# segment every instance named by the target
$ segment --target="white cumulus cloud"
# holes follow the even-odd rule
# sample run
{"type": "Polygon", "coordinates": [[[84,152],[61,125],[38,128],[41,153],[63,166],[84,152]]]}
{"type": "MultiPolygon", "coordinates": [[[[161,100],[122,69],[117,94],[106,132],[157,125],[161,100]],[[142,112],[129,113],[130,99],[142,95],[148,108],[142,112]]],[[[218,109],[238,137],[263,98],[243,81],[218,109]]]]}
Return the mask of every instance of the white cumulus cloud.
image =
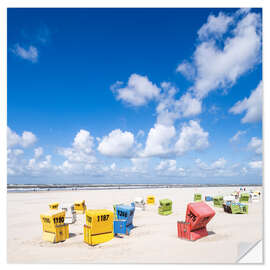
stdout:
{"type": "Polygon", "coordinates": [[[190,80],[194,79],[196,72],[195,68],[192,64],[185,60],[180,64],[178,65],[176,71],[180,73],[188,79],[190,80]]]}
{"type": "Polygon", "coordinates": [[[218,16],[211,15],[208,17],[208,21],[199,29],[198,34],[198,35],[200,39],[204,39],[208,38],[212,36],[217,37],[221,37],[227,30],[229,25],[233,20],[233,18],[224,14],[225,13],[220,12],[218,15],[218,16]]]}
{"type": "Polygon", "coordinates": [[[93,144],[94,139],[87,130],[85,130],[81,129],[76,135],[76,136],[73,143],[73,147],[79,150],[82,150],[88,153],[92,152],[93,144]]]}
{"type": "Polygon", "coordinates": [[[145,156],[162,156],[166,155],[171,152],[170,148],[169,147],[171,140],[175,135],[176,133],[174,126],[167,126],[159,124],[156,123],[154,127],[150,129],[147,139],[145,148],[142,155],[145,156]]]}
{"type": "Polygon", "coordinates": [[[246,112],[245,116],[242,118],[241,122],[244,123],[250,123],[260,121],[262,118],[262,97],[263,85],[262,81],[261,81],[255,90],[253,90],[251,94],[248,98],[245,98],[241,101],[239,101],[228,111],[234,114],[240,114],[244,112],[246,112]]]}
{"type": "Polygon", "coordinates": [[[63,165],[58,166],[58,170],[62,171],[67,170],[66,172],[69,173],[75,173],[80,171],[80,169],[83,174],[83,170],[87,164],[88,165],[89,165],[96,162],[97,160],[95,156],[94,157],[93,149],[94,139],[91,135],[89,131],[81,129],[76,135],[73,141],[72,147],[63,148],[59,148],[57,153],[65,157],[67,159],[61,164],[63,165]]]}
{"type": "Polygon", "coordinates": [[[199,122],[190,119],[189,124],[184,124],[181,130],[178,141],[176,142],[175,147],[177,154],[181,155],[188,151],[193,150],[202,150],[208,147],[209,146],[208,137],[209,134],[201,128],[199,122]]]}
{"type": "Polygon", "coordinates": [[[33,133],[28,131],[24,131],[21,136],[17,134],[17,133],[13,131],[8,127],[7,128],[7,142],[8,148],[16,146],[21,146],[25,148],[26,148],[32,145],[37,141],[37,137],[33,133]]]}
{"type": "Polygon", "coordinates": [[[183,117],[189,117],[194,116],[200,113],[202,109],[201,106],[201,101],[192,96],[191,93],[186,93],[178,99],[175,98],[175,94],[179,91],[173,86],[167,82],[163,82],[161,85],[164,91],[160,97],[160,101],[156,109],[157,113],[157,123],[164,125],[171,126],[175,121],[175,120],[179,119],[183,117]]]}
{"type": "MultiPolygon", "coordinates": [[[[239,16],[232,15],[231,17],[220,13],[218,17],[210,15],[207,22],[199,31],[199,35],[202,39],[196,48],[192,58],[192,64],[195,71],[194,83],[190,90],[193,90],[197,98],[201,99],[207,96],[209,92],[218,89],[226,89],[234,85],[239,77],[251,69],[256,64],[260,62],[261,44],[261,16],[253,12],[242,13],[243,16],[239,20],[239,16]],[[222,45],[220,45],[220,36],[226,32],[226,36],[222,41],[222,45]],[[228,28],[229,23],[233,26],[228,28]]],[[[184,74],[191,70],[192,76],[194,73],[192,67],[184,68],[180,66],[176,69],[184,74]]]]}
{"type": "Polygon", "coordinates": [[[98,149],[100,153],[107,156],[124,157],[128,157],[132,155],[132,148],[134,144],[134,135],[130,132],[127,131],[123,132],[119,129],[117,129],[112,131],[109,135],[104,137],[99,144],[98,149]]]}
{"type": "Polygon", "coordinates": [[[154,84],[149,80],[147,76],[143,76],[136,74],[132,74],[129,78],[127,86],[121,88],[122,83],[121,82],[117,82],[116,84],[111,87],[112,91],[116,93],[117,94],[116,98],[134,106],[141,106],[147,104],[150,100],[158,98],[158,97],[160,93],[160,89],[154,84]]]}
{"type": "Polygon", "coordinates": [[[36,172],[40,173],[41,170],[50,169],[52,165],[51,164],[51,155],[46,155],[44,160],[39,161],[35,158],[30,159],[28,163],[28,169],[29,169],[36,172]]]}
{"type": "Polygon", "coordinates": [[[193,97],[192,97],[190,93],[186,93],[181,97],[179,101],[177,101],[176,106],[182,113],[183,117],[195,116],[196,115],[200,113],[201,113],[202,108],[201,107],[201,101],[193,97]]]}

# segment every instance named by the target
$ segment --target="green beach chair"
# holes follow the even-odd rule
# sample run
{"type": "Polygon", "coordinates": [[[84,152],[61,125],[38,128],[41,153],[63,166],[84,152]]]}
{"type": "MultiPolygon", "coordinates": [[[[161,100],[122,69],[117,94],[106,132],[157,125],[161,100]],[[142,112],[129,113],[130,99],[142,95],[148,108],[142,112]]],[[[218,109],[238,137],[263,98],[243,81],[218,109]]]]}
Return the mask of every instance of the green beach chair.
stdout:
{"type": "Polygon", "coordinates": [[[213,198],[213,202],[215,207],[223,208],[223,196],[217,196],[213,198]]]}
{"type": "Polygon", "coordinates": [[[227,204],[223,204],[224,210],[225,212],[235,214],[248,214],[248,205],[239,203],[225,203],[227,204]]]}
{"type": "Polygon", "coordinates": [[[160,203],[160,205],[158,209],[158,213],[161,215],[168,215],[172,214],[172,201],[169,199],[163,199],[159,201],[160,203]]]}
{"type": "Polygon", "coordinates": [[[248,205],[244,204],[236,203],[235,203],[231,204],[232,215],[233,214],[248,214],[248,205]]]}
{"type": "Polygon", "coordinates": [[[202,195],[198,193],[195,193],[194,196],[194,202],[198,202],[202,201],[202,195]]]}
{"type": "Polygon", "coordinates": [[[250,198],[250,197],[249,193],[241,193],[239,200],[240,203],[248,203],[250,198]]]}

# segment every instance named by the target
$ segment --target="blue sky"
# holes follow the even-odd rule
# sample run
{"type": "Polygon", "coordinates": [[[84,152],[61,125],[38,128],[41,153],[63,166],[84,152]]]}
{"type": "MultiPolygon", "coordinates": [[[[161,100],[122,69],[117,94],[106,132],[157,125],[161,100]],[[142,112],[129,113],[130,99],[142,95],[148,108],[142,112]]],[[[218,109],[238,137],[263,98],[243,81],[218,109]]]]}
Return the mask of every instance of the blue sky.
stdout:
{"type": "Polygon", "coordinates": [[[8,9],[8,183],[228,183],[262,183],[262,58],[261,9],[183,9],[21,9],[8,9]]]}

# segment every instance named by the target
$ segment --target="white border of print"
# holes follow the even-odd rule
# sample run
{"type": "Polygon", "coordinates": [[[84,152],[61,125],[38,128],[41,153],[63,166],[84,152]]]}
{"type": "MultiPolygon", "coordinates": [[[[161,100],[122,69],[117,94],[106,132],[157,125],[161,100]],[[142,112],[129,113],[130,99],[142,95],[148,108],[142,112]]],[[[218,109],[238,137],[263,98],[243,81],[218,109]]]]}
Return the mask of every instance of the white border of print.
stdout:
{"type": "MultiPolygon", "coordinates": [[[[2,268],[14,269],[18,267],[21,269],[36,269],[37,265],[16,265],[6,264],[6,245],[7,241],[6,232],[7,228],[6,211],[6,187],[7,181],[6,177],[7,173],[6,166],[6,139],[7,109],[7,8],[10,7],[205,7],[221,7],[263,7],[263,75],[270,71],[269,60],[269,52],[264,48],[270,48],[269,39],[270,31],[265,31],[266,26],[270,26],[270,12],[269,5],[270,1],[264,0],[249,1],[241,0],[210,0],[206,1],[198,0],[184,0],[180,1],[171,0],[161,1],[157,0],[153,1],[147,0],[129,0],[124,1],[116,0],[93,0],[89,1],[85,0],[38,0],[29,0],[25,1],[19,0],[2,0],[0,3],[0,60],[0,70],[1,74],[0,79],[0,146],[0,200],[1,210],[0,233],[0,261],[2,268]]],[[[269,164],[269,151],[265,150],[270,148],[269,142],[270,134],[270,121],[269,117],[270,113],[270,108],[269,104],[270,98],[270,91],[269,76],[263,76],[264,82],[264,113],[263,117],[264,159],[264,164],[269,164]]],[[[87,267],[94,267],[98,269],[110,268],[111,269],[124,269],[128,265],[107,265],[63,265],[38,265],[38,269],[74,269],[74,267],[81,269],[87,267]]],[[[269,198],[268,194],[269,186],[268,182],[270,178],[269,170],[269,166],[264,166],[264,206],[265,206],[269,205],[269,198]]],[[[218,266],[214,265],[189,265],[181,266],[177,265],[166,265],[165,267],[179,269],[179,267],[184,267],[190,269],[197,267],[201,269],[207,269],[218,266]]],[[[133,269],[138,267],[147,268],[163,269],[164,265],[138,265],[129,265],[128,268],[133,269]]],[[[264,227],[269,228],[269,215],[264,207],[264,227]]],[[[267,231],[264,230],[264,247],[267,248],[269,243],[267,239],[267,231]]],[[[219,268],[233,267],[231,268],[242,267],[237,265],[228,265],[218,265],[219,268]]],[[[268,260],[265,256],[267,250],[264,250],[264,267],[267,266],[268,260]]],[[[249,267],[253,269],[255,265],[246,265],[243,267],[249,267]]]]}

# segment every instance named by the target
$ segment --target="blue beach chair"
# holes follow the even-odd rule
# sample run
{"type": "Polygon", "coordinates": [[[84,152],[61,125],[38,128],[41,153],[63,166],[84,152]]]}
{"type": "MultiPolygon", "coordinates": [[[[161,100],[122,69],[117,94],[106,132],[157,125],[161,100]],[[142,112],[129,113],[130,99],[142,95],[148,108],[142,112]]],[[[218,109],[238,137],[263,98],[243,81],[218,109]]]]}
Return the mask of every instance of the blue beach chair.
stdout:
{"type": "Polygon", "coordinates": [[[120,234],[124,234],[129,235],[130,231],[134,228],[133,221],[134,214],[135,210],[135,204],[133,203],[130,204],[132,205],[115,205],[114,207],[115,211],[114,224],[114,233],[115,235],[120,234]]]}
{"type": "Polygon", "coordinates": [[[209,196],[205,196],[205,201],[213,201],[213,197],[209,196]]]}

